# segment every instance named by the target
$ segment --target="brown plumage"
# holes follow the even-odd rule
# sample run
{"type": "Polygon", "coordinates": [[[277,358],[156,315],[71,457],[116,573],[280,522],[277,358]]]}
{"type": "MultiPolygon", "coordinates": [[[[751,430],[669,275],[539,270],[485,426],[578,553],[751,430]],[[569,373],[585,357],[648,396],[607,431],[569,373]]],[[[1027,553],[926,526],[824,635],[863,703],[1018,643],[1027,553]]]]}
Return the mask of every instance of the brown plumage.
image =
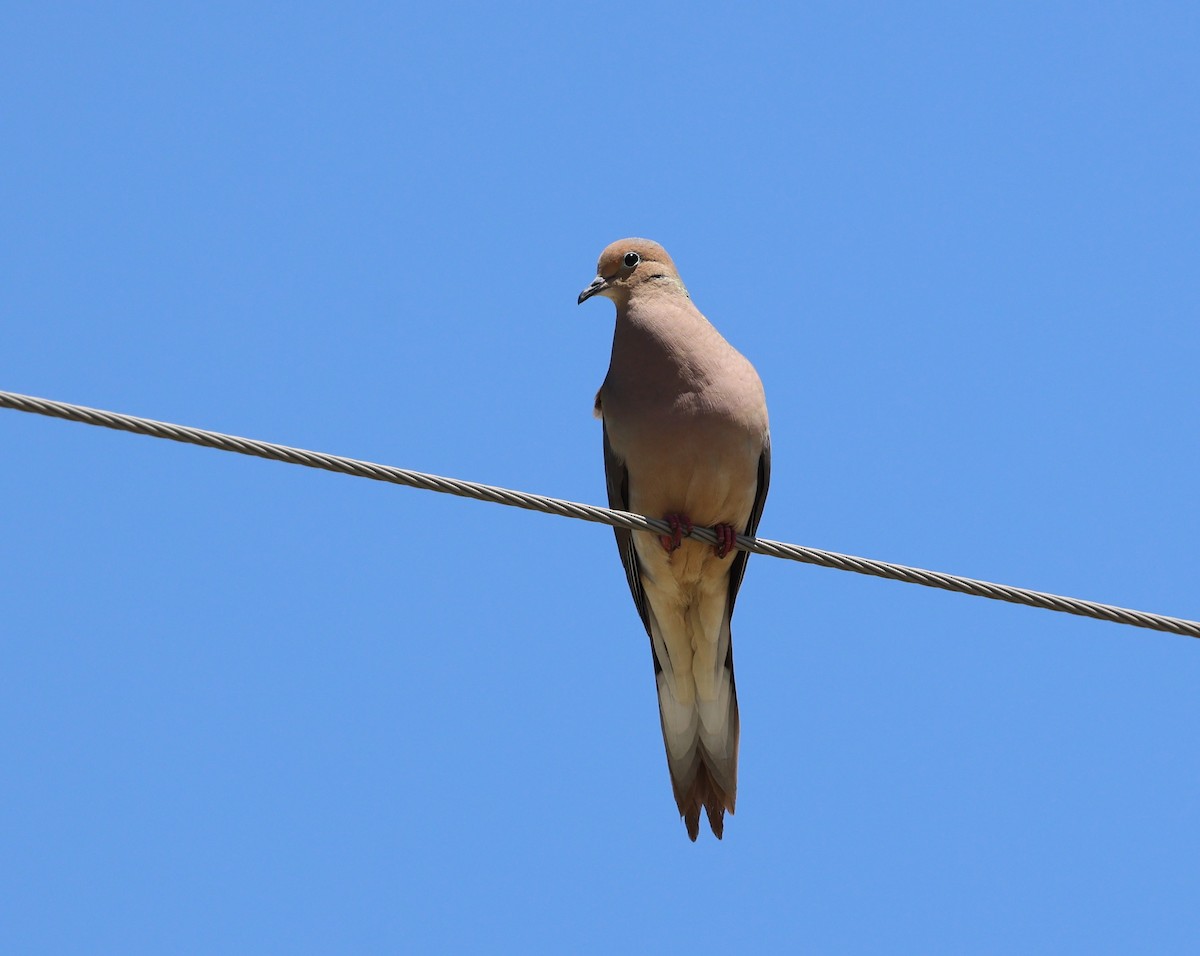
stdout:
{"type": "MultiPolygon", "coordinates": [[[[670,257],[660,245],[644,239],[624,239],[606,247],[599,260],[597,278],[580,294],[579,301],[601,294],[614,302],[617,310],[611,366],[596,399],[596,413],[603,420],[604,452],[610,505],[614,508],[675,519],[677,525],[724,526],[726,533],[755,533],[769,485],[770,449],[767,414],[761,382],[751,364],[727,343],[692,303],[670,257]]],[[[617,544],[634,601],[651,641],[663,736],[675,799],[691,840],[697,839],[701,809],[718,839],[722,836],[724,813],[735,809],[739,727],[729,622],[749,554],[736,550],[731,556],[700,542],[616,529],[617,544]]]]}

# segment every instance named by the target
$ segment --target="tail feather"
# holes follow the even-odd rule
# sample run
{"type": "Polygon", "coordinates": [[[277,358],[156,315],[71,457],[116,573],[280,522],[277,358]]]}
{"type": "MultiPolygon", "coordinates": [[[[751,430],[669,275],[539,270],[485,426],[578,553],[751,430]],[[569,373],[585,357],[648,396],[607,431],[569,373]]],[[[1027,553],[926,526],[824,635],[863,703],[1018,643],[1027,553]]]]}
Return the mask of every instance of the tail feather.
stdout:
{"type": "Polygon", "coordinates": [[[669,771],[675,799],[690,838],[694,841],[698,838],[700,816],[702,809],[716,838],[722,838],[725,812],[733,813],[735,809],[739,729],[736,692],[730,671],[728,690],[721,701],[699,701],[694,696],[689,705],[681,703],[673,693],[665,674],[659,674],[660,714],[669,771]],[[713,717],[719,704],[723,717],[720,727],[710,726],[716,720],[702,720],[702,715],[713,717]]]}
{"type": "MultiPolygon", "coordinates": [[[[727,608],[712,642],[702,653],[697,653],[695,639],[685,632],[666,635],[651,604],[647,621],[654,655],[661,726],[674,796],[691,840],[698,839],[700,813],[703,809],[715,836],[722,838],[725,812],[733,813],[736,799],[738,750],[740,729],[733,668],[729,614],[727,608]],[[678,659],[673,661],[670,649],[675,648],[678,659]]],[[[698,607],[691,623],[697,630],[702,626],[698,607]]]]}
{"type": "Polygon", "coordinates": [[[698,839],[700,814],[703,808],[711,829],[717,839],[723,838],[724,812],[734,813],[736,792],[727,792],[717,783],[706,764],[701,762],[698,766],[689,786],[681,797],[678,792],[676,799],[690,839],[694,842],[698,839]]]}

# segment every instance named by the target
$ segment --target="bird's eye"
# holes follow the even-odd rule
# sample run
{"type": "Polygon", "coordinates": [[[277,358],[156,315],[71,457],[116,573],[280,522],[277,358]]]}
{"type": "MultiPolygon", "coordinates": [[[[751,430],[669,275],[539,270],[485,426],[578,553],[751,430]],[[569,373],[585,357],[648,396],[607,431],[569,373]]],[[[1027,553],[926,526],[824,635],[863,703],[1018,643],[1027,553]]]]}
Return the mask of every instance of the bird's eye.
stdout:
{"type": "Polygon", "coordinates": [[[628,268],[634,268],[640,261],[640,256],[635,252],[629,252],[624,256],[623,261],[624,265],[628,268]]]}

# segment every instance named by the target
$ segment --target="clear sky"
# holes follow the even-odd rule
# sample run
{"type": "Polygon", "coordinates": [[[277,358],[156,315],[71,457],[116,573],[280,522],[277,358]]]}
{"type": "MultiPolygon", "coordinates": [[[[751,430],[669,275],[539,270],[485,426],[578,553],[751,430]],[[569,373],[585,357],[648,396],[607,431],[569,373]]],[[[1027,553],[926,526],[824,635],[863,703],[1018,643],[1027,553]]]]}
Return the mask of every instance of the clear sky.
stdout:
{"type": "MultiPolygon", "coordinates": [[[[1200,375],[1200,7],[1196,3],[430,4],[8,4],[0,34],[0,388],[579,500],[606,498],[593,395],[607,368],[613,309],[605,300],[574,304],[610,240],[643,234],[669,248],[697,304],[762,373],[773,421],[774,473],[763,536],[1176,615],[1200,618],[1200,375]]],[[[689,843],[670,796],[648,649],[607,528],[0,410],[0,950],[11,953],[380,952],[1195,953],[1200,945],[1200,644],[1192,640],[762,558],[751,560],[734,624],[742,735],[739,801],[723,840],[689,843]]]]}

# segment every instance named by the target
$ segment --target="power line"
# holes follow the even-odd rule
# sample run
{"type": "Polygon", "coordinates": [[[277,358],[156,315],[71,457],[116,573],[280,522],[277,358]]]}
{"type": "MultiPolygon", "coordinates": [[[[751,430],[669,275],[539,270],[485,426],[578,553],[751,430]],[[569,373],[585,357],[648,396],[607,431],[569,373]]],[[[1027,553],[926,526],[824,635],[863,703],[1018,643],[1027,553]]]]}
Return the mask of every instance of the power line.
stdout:
{"type": "MultiPolygon", "coordinates": [[[[368,462],[15,393],[0,391],[0,407],[361,477],[635,530],[666,534],[671,530],[667,522],[646,516],[368,462]]],[[[1200,622],[1156,614],[807,547],[740,535],[736,537],[736,547],[744,551],[904,582],[1139,627],[1200,638],[1200,622]]],[[[713,529],[697,527],[689,536],[714,545],[716,539],[713,529]]]]}

